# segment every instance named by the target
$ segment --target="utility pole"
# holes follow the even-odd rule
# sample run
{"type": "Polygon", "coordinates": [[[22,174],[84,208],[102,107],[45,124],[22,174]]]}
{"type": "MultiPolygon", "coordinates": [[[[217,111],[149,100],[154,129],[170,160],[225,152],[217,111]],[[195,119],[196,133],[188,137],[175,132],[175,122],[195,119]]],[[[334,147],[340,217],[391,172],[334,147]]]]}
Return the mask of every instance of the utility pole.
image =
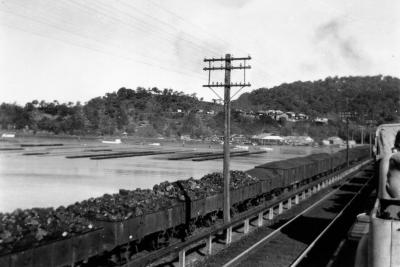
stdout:
{"type": "Polygon", "coordinates": [[[224,223],[229,223],[230,221],[230,167],[229,169],[230,161],[230,115],[231,93],[231,87],[242,87],[232,96],[234,96],[245,87],[251,86],[250,83],[246,83],[246,69],[250,69],[252,67],[246,64],[246,60],[250,60],[251,56],[245,57],[235,58],[226,53],[225,58],[216,58],[204,59],[204,61],[209,63],[208,67],[203,68],[203,70],[208,71],[208,84],[202,86],[209,88],[222,100],[218,93],[212,87],[224,87],[224,155],[223,168],[224,190],[224,203],[223,207],[224,223]],[[218,70],[225,70],[225,75],[224,84],[211,82],[211,71],[215,71],[218,70]],[[231,83],[231,70],[243,70],[244,77],[242,82],[231,83]],[[243,65],[236,66],[232,66],[232,61],[243,61],[243,65]],[[217,68],[211,65],[216,62],[224,62],[224,64],[217,68]]]}
{"type": "Polygon", "coordinates": [[[346,116],[345,114],[346,122],[346,130],[347,134],[346,141],[346,159],[347,167],[349,167],[349,119],[350,115],[349,108],[349,100],[346,96],[346,116]]]}
{"type": "Polygon", "coordinates": [[[371,159],[373,156],[373,144],[372,144],[374,140],[373,132],[372,129],[373,131],[373,126],[376,125],[376,121],[372,120],[371,120],[368,126],[369,134],[369,149],[371,159]]]}
{"type": "Polygon", "coordinates": [[[361,130],[361,143],[363,146],[364,142],[364,127],[362,127],[361,130]]]}
{"type": "Polygon", "coordinates": [[[347,117],[346,120],[347,135],[346,142],[346,157],[347,167],[349,167],[349,117],[347,117]]]}

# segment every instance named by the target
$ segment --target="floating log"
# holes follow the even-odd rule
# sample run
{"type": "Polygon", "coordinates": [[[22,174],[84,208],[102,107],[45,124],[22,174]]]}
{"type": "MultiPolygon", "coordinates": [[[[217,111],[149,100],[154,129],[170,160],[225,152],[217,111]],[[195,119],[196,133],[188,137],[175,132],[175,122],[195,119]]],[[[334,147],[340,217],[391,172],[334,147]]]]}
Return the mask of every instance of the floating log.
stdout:
{"type": "MultiPolygon", "coordinates": [[[[262,154],[267,152],[265,151],[255,151],[257,152],[252,152],[230,153],[230,157],[234,157],[247,156],[257,154],[262,154]]],[[[205,157],[197,158],[193,158],[192,161],[205,161],[209,160],[220,159],[224,158],[224,155],[219,155],[215,156],[205,157]]]]}
{"type": "Polygon", "coordinates": [[[112,151],[112,149],[86,149],[82,151],[86,152],[103,152],[112,151]]]}
{"type": "Polygon", "coordinates": [[[13,151],[24,150],[24,148],[0,148],[0,151],[13,151]]]}
{"type": "Polygon", "coordinates": [[[215,155],[215,153],[211,152],[199,152],[197,153],[188,153],[184,155],[178,155],[175,157],[171,157],[167,159],[169,160],[179,160],[188,159],[196,157],[207,156],[215,155]]]}
{"type": "Polygon", "coordinates": [[[121,151],[123,152],[105,153],[97,153],[83,154],[77,155],[67,156],[65,157],[69,159],[80,158],[87,158],[101,156],[105,156],[120,155],[136,153],[150,152],[148,151],[121,151]]]}
{"type": "Polygon", "coordinates": [[[60,143],[50,143],[48,144],[22,144],[19,146],[24,147],[35,147],[50,146],[64,146],[64,144],[60,143]]]}
{"type": "MultiPolygon", "coordinates": [[[[180,157],[173,157],[167,159],[169,160],[179,160],[197,158],[211,157],[218,156],[223,156],[223,152],[201,152],[197,153],[194,153],[189,155],[185,155],[180,157]]],[[[249,151],[234,151],[236,152],[231,152],[231,155],[235,155],[234,154],[247,152],[249,151]]]]}
{"type": "Polygon", "coordinates": [[[163,152],[155,152],[137,153],[128,154],[114,155],[100,156],[90,157],[91,160],[95,160],[112,159],[119,158],[132,157],[143,156],[154,155],[167,154],[171,154],[176,152],[174,151],[167,151],[163,152]]]}
{"type": "Polygon", "coordinates": [[[49,152],[31,152],[27,153],[23,153],[22,155],[30,156],[33,155],[42,155],[49,154],[49,152]]]}

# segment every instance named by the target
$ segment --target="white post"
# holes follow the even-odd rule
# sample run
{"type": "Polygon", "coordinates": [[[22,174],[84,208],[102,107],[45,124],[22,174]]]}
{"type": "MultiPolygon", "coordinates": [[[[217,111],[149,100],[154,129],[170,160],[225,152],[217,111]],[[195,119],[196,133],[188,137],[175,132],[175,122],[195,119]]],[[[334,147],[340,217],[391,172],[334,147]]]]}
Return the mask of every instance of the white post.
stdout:
{"type": "Polygon", "coordinates": [[[302,200],[305,200],[306,198],[306,191],[303,191],[302,194],[302,200]]]}
{"type": "Polygon", "coordinates": [[[271,220],[274,218],[274,212],[273,208],[269,208],[269,214],[268,219],[271,220]]]}
{"type": "Polygon", "coordinates": [[[292,205],[292,200],[293,199],[289,198],[287,204],[287,209],[291,209],[292,205]]]}
{"type": "Polygon", "coordinates": [[[248,234],[249,232],[249,219],[246,219],[244,222],[244,234],[248,234]]]}
{"type": "Polygon", "coordinates": [[[228,227],[230,228],[227,228],[226,233],[226,243],[227,245],[231,243],[232,241],[232,227],[228,227]]]}
{"type": "Polygon", "coordinates": [[[299,196],[300,195],[296,194],[295,199],[295,203],[296,205],[299,204],[299,196]]]}
{"type": "Polygon", "coordinates": [[[263,224],[263,212],[260,212],[258,215],[258,227],[261,227],[263,224]]]}
{"type": "Polygon", "coordinates": [[[210,255],[212,254],[212,235],[211,235],[207,238],[206,245],[207,254],[210,255]]]}
{"type": "Polygon", "coordinates": [[[179,267],[185,267],[186,255],[185,256],[186,252],[184,248],[183,250],[179,251],[179,267]]]}
{"type": "Polygon", "coordinates": [[[279,204],[278,210],[278,214],[282,214],[283,210],[283,204],[281,201],[279,204]]]}

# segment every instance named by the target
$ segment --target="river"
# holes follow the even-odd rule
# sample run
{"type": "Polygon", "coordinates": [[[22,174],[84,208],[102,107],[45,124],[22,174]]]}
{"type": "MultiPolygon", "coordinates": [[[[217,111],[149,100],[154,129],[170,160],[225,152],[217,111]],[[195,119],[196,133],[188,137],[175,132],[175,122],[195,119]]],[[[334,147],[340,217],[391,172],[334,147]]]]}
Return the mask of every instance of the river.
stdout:
{"type": "MultiPolygon", "coordinates": [[[[208,173],[222,170],[222,160],[215,160],[199,162],[194,162],[190,160],[183,160],[173,161],[167,160],[168,155],[144,156],[102,160],[92,160],[88,158],[68,159],[64,156],[79,154],[88,149],[100,149],[105,147],[98,141],[90,141],[86,142],[70,140],[62,141],[66,144],[62,147],[42,147],[26,148],[22,151],[0,151],[0,212],[9,212],[18,208],[47,207],[52,206],[67,205],[87,198],[100,196],[106,193],[116,193],[120,189],[151,188],[156,184],[166,180],[171,181],[192,177],[199,178],[208,173]],[[22,155],[31,152],[48,153],[43,155],[22,155]]],[[[276,160],[305,155],[311,153],[322,152],[321,149],[306,147],[273,147],[273,151],[263,154],[254,155],[246,157],[236,157],[231,159],[231,170],[248,170],[257,165],[276,160]]],[[[121,150],[172,150],[197,151],[220,150],[221,146],[214,146],[210,148],[203,144],[186,144],[184,148],[181,144],[167,144],[162,143],[160,147],[150,146],[145,144],[137,145],[131,144],[109,145],[104,148],[116,151],[121,150]]],[[[14,141],[12,143],[2,142],[0,147],[18,147],[27,140],[14,141]]],[[[48,140],[40,139],[42,143],[54,143],[54,139],[48,140]]]]}

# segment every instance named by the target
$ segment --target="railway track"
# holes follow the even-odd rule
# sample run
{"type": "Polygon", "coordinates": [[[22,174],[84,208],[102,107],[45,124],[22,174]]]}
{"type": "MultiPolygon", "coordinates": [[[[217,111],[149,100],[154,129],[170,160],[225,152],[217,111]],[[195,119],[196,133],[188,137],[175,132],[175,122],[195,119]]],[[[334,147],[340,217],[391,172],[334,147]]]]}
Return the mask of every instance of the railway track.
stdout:
{"type": "Polygon", "coordinates": [[[319,253],[322,247],[326,248],[326,244],[321,244],[324,238],[326,243],[326,234],[332,234],[331,229],[342,223],[345,216],[349,217],[355,206],[361,202],[372,190],[372,183],[373,171],[359,171],[336,189],[330,192],[310,206],[291,219],[281,220],[255,233],[258,237],[249,238],[248,242],[244,241],[230,247],[227,253],[218,254],[205,262],[202,266],[272,266],[276,267],[281,266],[324,266],[329,260],[327,253],[319,253]],[[314,257],[306,258],[311,252],[314,257]]]}

